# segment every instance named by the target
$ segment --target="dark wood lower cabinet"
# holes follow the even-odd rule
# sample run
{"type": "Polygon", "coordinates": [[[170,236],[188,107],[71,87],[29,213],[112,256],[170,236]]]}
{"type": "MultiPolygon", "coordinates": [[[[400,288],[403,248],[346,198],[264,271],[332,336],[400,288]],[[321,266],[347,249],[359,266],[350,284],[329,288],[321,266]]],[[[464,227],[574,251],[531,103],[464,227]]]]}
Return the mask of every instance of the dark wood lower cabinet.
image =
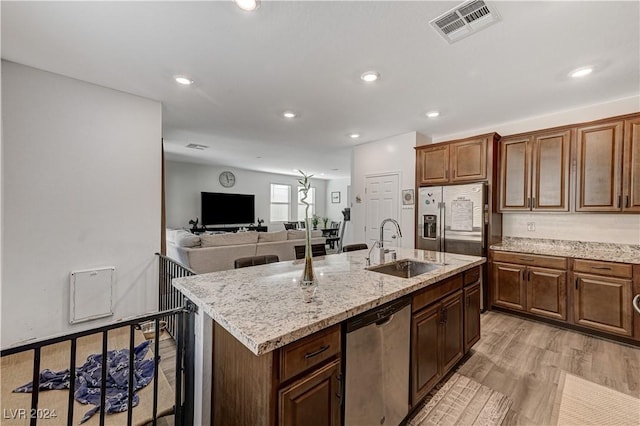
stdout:
{"type": "Polygon", "coordinates": [[[464,355],[463,332],[463,290],[458,290],[452,295],[430,305],[413,314],[412,325],[412,361],[411,394],[412,404],[417,404],[464,355]]]}
{"type": "Polygon", "coordinates": [[[480,319],[481,297],[480,287],[482,283],[478,282],[465,288],[464,291],[464,339],[465,341],[464,346],[465,354],[480,338],[480,319]]]}
{"type": "Polygon", "coordinates": [[[430,389],[437,384],[441,377],[441,351],[439,350],[441,338],[441,306],[439,302],[423,309],[413,316],[412,323],[412,364],[411,369],[412,375],[411,379],[412,387],[411,391],[412,403],[414,404],[427,394],[430,389]]]}
{"type": "Polygon", "coordinates": [[[525,309],[525,300],[526,294],[524,276],[526,267],[521,265],[498,263],[493,263],[493,304],[507,308],[524,311],[525,309]]]}
{"type": "Polygon", "coordinates": [[[574,273],[574,320],[575,324],[606,332],[624,336],[632,336],[632,283],[630,279],[621,279],[578,273],[574,273]]]}
{"type": "Polygon", "coordinates": [[[527,296],[526,301],[527,311],[534,314],[561,320],[567,320],[567,294],[566,271],[533,267],[528,267],[526,272],[527,286],[527,296]]]}
{"type": "Polygon", "coordinates": [[[284,426],[304,425],[313,426],[339,426],[341,421],[340,414],[341,391],[339,381],[340,371],[340,360],[338,359],[317,370],[279,391],[279,425],[284,426]]]}

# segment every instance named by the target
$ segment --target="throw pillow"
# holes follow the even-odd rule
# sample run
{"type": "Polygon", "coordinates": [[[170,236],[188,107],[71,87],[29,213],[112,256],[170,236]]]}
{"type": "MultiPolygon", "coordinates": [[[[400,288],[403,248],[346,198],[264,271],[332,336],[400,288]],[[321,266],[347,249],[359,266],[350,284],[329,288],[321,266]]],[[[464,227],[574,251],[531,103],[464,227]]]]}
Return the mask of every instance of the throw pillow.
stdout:
{"type": "Polygon", "coordinates": [[[258,233],[254,231],[244,232],[220,234],[208,235],[201,235],[202,247],[228,246],[231,245],[254,244],[258,243],[258,233]]]}
{"type": "Polygon", "coordinates": [[[258,232],[258,243],[286,241],[288,237],[287,230],[281,230],[283,231],[269,232],[258,232]]]}
{"type": "Polygon", "coordinates": [[[323,233],[321,230],[311,230],[311,237],[313,238],[318,237],[322,237],[323,233]]]}
{"type": "Polygon", "coordinates": [[[200,247],[201,243],[201,237],[193,234],[187,231],[181,230],[176,230],[174,236],[174,242],[177,246],[189,248],[200,247]]]}

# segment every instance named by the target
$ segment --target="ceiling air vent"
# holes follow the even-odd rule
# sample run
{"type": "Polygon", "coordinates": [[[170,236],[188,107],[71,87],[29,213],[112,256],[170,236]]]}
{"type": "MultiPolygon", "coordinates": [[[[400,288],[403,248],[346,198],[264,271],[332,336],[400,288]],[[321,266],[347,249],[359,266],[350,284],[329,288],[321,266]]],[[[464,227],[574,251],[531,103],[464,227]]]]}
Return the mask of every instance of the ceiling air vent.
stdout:
{"type": "Polygon", "coordinates": [[[470,0],[448,11],[442,15],[430,21],[430,23],[434,28],[447,42],[452,43],[483,29],[500,20],[500,17],[495,7],[482,0],[470,0]]]}
{"type": "Polygon", "coordinates": [[[198,150],[204,150],[209,147],[208,146],[191,143],[185,146],[188,148],[198,150]]]}

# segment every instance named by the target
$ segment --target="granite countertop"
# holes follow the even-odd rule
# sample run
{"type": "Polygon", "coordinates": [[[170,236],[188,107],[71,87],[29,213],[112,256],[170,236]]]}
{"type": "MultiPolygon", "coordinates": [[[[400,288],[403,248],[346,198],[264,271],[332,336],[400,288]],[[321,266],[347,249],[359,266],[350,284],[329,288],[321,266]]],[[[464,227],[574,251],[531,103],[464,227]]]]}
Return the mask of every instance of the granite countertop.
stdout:
{"type": "Polygon", "coordinates": [[[526,253],[574,258],[637,264],[640,264],[640,245],[634,245],[594,242],[588,242],[561,240],[527,238],[507,237],[503,237],[502,242],[489,247],[493,250],[526,253]]]}
{"type": "MultiPolygon", "coordinates": [[[[395,277],[365,269],[366,250],[324,256],[314,258],[314,271],[320,283],[312,303],[304,303],[297,282],[301,277],[305,259],[198,275],[173,280],[173,285],[256,355],[261,355],[370,309],[408,294],[473,267],[485,263],[486,259],[482,257],[397,248],[397,258],[432,262],[446,265],[435,271],[407,279],[395,277]]],[[[372,265],[379,264],[375,249],[372,254],[372,265]]]]}

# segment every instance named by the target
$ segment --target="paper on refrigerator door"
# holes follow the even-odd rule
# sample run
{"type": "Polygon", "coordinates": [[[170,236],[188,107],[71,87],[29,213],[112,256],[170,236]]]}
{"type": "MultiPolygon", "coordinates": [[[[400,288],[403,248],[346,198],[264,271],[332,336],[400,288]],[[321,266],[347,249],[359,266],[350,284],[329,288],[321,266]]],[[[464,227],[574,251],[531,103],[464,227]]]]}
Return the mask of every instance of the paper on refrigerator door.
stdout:
{"type": "Polygon", "coordinates": [[[451,202],[451,222],[450,229],[453,231],[473,231],[473,202],[468,199],[458,199],[451,202]]]}

